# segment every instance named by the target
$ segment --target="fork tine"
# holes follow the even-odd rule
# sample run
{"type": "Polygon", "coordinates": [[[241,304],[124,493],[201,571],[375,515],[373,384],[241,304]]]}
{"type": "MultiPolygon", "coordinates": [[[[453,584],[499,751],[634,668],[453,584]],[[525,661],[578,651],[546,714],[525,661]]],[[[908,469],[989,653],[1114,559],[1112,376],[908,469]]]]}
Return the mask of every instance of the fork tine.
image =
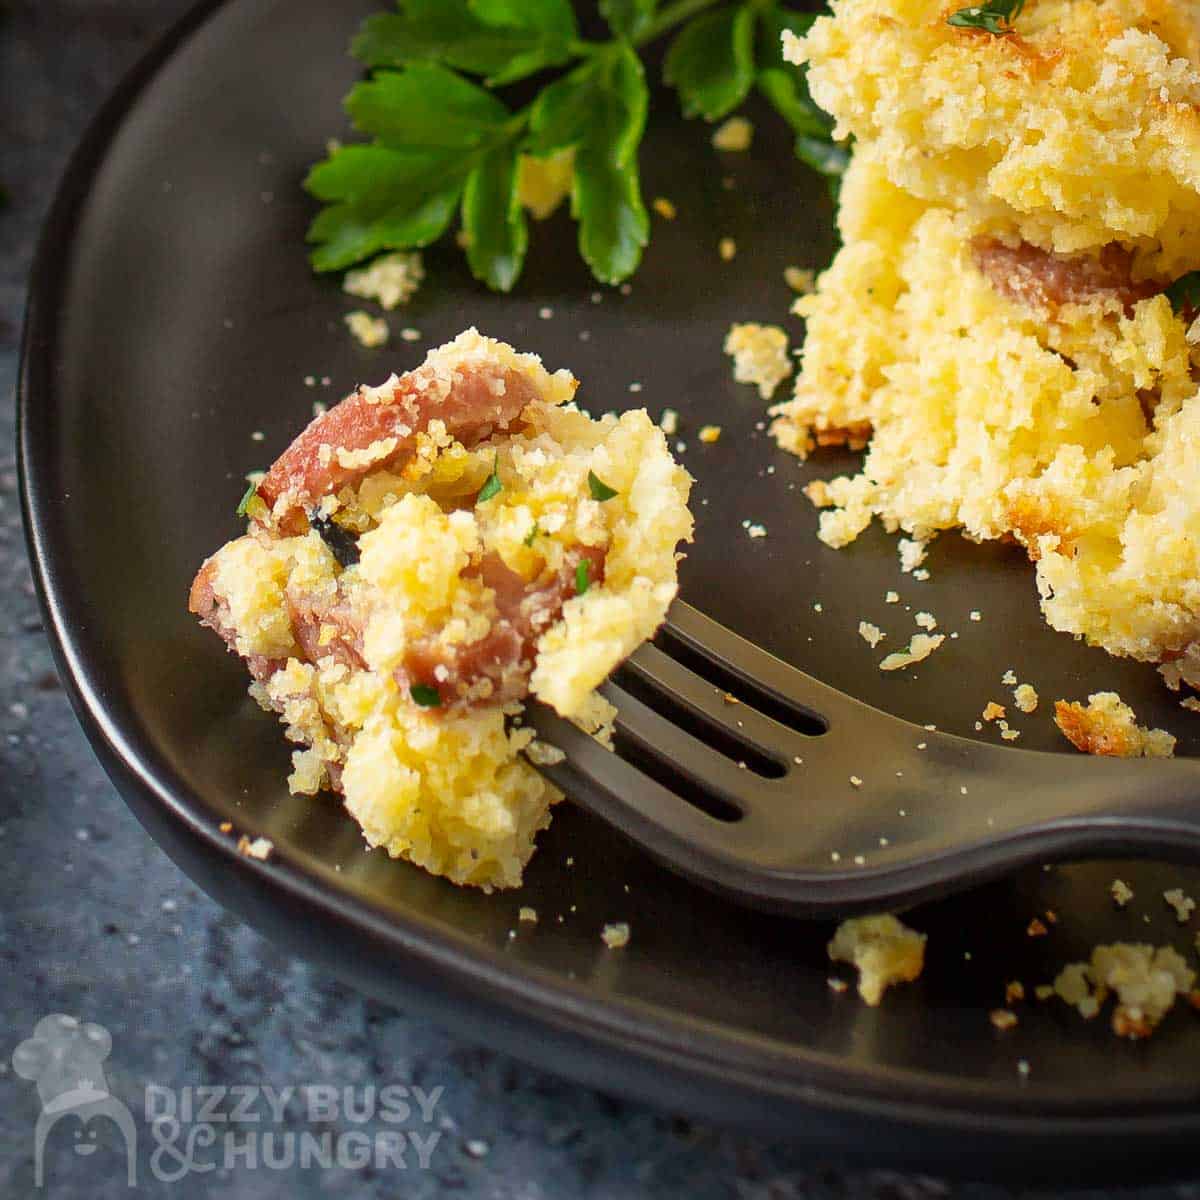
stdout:
{"type": "Polygon", "coordinates": [[[663,631],[666,635],[719,669],[734,677],[750,693],[762,696],[768,702],[762,707],[789,710],[821,727],[829,727],[831,717],[852,718],[874,710],[795,668],[703,614],[687,603],[677,599],[671,606],[663,631]]]}
{"type": "Polygon", "coordinates": [[[786,767],[794,755],[804,752],[812,744],[812,735],[799,733],[749,704],[742,704],[727,692],[711,683],[652,644],[646,642],[621,667],[620,677],[624,679],[626,673],[651,685],[654,691],[695,717],[701,725],[710,725],[726,731],[732,741],[748,744],[765,757],[781,759],[781,766],[786,767]]]}
{"type": "Polygon", "coordinates": [[[569,796],[579,797],[585,806],[676,867],[692,874],[698,869],[696,849],[725,862],[732,862],[731,847],[738,822],[726,822],[707,814],[637,769],[542,703],[528,703],[523,720],[547,744],[563,751],[567,758],[556,764],[536,764],[538,770],[569,796]]]}

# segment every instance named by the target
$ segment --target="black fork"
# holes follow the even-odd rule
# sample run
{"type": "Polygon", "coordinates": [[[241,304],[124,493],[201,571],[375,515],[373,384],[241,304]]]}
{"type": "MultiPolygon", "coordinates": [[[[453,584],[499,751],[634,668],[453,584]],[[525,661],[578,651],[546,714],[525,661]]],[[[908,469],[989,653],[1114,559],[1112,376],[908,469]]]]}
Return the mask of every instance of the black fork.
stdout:
{"type": "Polygon", "coordinates": [[[978,883],[1024,864],[1097,854],[1200,860],[1200,767],[1187,760],[1115,760],[996,746],[924,729],[848,697],[774,657],[678,600],[654,643],[642,646],[601,690],[618,710],[615,754],[541,704],[530,704],[525,719],[542,740],[566,752],[562,762],[538,767],[566,794],[618,828],[670,868],[751,906],[812,916],[905,905],[978,883]]]}

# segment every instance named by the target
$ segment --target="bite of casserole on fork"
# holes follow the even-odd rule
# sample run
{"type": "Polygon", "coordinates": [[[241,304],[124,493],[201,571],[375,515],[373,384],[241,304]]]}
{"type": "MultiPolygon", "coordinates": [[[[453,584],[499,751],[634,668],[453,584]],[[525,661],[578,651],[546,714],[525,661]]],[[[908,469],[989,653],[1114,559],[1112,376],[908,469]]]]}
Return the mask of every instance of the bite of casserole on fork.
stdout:
{"type": "Polygon", "coordinates": [[[472,329],[429,354],[421,366],[378,387],[361,387],[310,424],[247,494],[242,506],[249,528],[205,561],[192,584],[189,606],[249,667],[253,698],[280,716],[296,744],[289,786],[294,793],[339,792],[370,843],[463,885],[515,887],[558,794],[522,755],[553,754],[515,721],[530,694],[603,739],[611,729],[612,709],[594,689],[629,653],[656,631],[677,591],[677,546],[691,539],[690,476],[672,459],[663,434],[642,409],[595,420],[574,406],[577,380],[472,329]]]}

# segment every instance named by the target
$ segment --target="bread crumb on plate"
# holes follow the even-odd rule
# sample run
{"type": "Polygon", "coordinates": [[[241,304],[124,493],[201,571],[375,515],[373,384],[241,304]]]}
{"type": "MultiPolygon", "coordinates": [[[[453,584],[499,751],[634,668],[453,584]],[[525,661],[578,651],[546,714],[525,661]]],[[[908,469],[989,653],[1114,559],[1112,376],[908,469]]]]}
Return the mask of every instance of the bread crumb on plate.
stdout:
{"type": "Polygon", "coordinates": [[[1176,738],[1165,730],[1148,728],[1137,724],[1134,712],[1115,692],[1100,692],[1089,695],[1087,704],[1062,700],[1055,701],[1055,723],[1067,739],[1081,752],[1116,757],[1170,757],[1174,755],[1176,738]]]}
{"type": "Polygon", "coordinates": [[[846,920],[840,924],[828,946],[828,955],[832,961],[849,963],[859,971],[858,992],[868,1005],[875,1006],[879,1004],[886,989],[894,984],[913,981],[920,976],[924,963],[926,936],[907,927],[891,914],[878,914],[846,920]]]}

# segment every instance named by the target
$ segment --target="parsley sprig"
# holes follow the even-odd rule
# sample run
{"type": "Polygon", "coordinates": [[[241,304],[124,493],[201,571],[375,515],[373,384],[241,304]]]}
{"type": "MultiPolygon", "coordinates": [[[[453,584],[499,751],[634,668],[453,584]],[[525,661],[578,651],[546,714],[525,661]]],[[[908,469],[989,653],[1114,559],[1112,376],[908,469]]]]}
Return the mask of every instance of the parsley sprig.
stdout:
{"type": "Polygon", "coordinates": [[[570,211],[579,225],[579,250],[597,279],[611,285],[636,271],[651,230],[641,191],[637,158],[650,101],[640,49],[676,29],[666,57],[665,78],[678,91],[685,114],[717,121],[737,108],[755,86],[793,128],[798,157],[825,175],[838,175],[845,166],[845,151],[830,140],[831,121],[811,102],[802,72],[783,59],[779,41],[785,28],[802,35],[814,19],[775,0],[600,0],[611,37],[593,42],[583,39],[571,0],[398,0],[397,10],[366,19],[350,50],[371,72],[346,98],[347,113],[364,141],[337,147],[310,171],[305,186],[324,206],[309,228],[312,266],[319,272],[343,270],[385,251],[426,246],[444,235],[458,216],[470,269],[495,291],[511,290],[523,267],[530,237],[519,191],[521,156],[543,159],[568,149],[575,152],[570,211]],[[556,70],[528,104],[514,110],[498,93],[513,83],[556,70]]]}
{"type": "Polygon", "coordinates": [[[951,26],[980,29],[995,35],[1004,35],[1011,32],[1013,24],[1024,8],[1026,0],[989,0],[983,5],[965,7],[953,12],[946,20],[951,26]]]}

